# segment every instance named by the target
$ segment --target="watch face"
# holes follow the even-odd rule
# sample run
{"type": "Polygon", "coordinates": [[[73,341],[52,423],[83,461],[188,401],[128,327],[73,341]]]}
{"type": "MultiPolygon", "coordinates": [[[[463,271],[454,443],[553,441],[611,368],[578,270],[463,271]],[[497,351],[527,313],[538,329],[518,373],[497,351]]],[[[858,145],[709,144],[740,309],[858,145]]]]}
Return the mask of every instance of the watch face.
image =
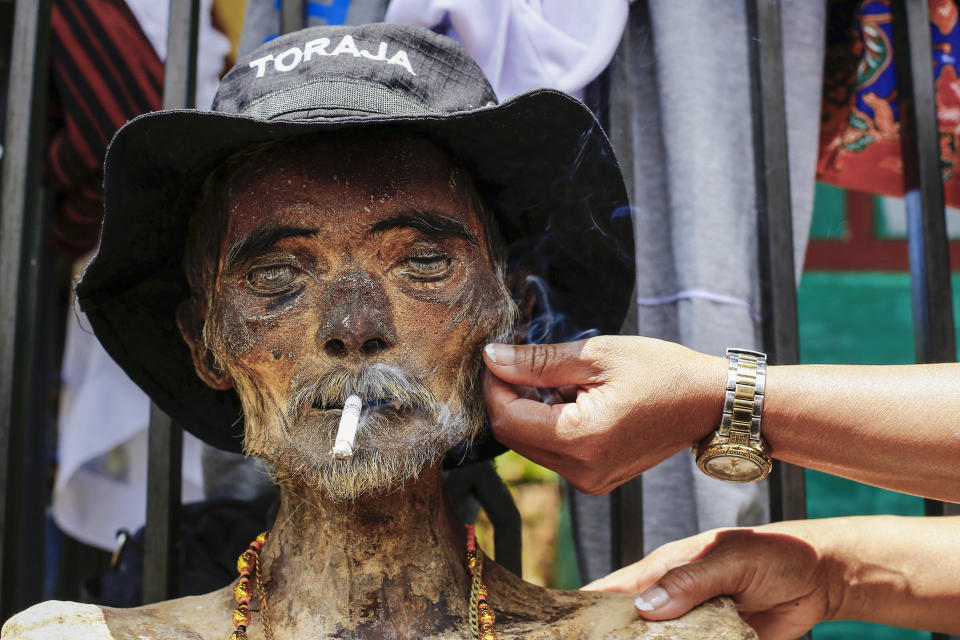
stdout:
{"type": "Polygon", "coordinates": [[[763,476],[763,468],[751,459],[735,455],[719,454],[705,461],[703,465],[706,472],[713,477],[723,480],[738,482],[749,482],[763,476]]]}

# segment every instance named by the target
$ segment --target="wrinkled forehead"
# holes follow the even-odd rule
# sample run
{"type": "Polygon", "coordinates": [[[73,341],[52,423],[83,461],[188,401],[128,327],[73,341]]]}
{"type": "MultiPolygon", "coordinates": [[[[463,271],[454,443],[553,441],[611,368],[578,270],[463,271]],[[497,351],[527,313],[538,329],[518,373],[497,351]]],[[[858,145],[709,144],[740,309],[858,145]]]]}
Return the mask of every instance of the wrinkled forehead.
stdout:
{"type": "Polygon", "coordinates": [[[469,173],[454,159],[427,139],[411,134],[354,133],[349,135],[328,136],[288,142],[248,156],[228,178],[226,201],[229,221],[227,235],[235,237],[263,224],[266,217],[281,215],[290,224],[315,223],[319,211],[326,225],[347,228],[398,210],[428,210],[455,217],[482,236],[478,196],[469,173]]]}

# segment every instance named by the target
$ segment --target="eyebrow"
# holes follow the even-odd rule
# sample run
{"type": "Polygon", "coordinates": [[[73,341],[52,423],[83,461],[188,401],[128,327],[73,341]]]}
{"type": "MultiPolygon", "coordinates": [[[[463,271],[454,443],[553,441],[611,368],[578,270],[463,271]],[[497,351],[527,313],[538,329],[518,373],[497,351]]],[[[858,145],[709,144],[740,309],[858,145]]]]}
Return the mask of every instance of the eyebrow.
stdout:
{"type": "Polygon", "coordinates": [[[381,233],[388,230],[398,228],[413,228],[431,237],[447,237],[451,236],[462,238],[472,245],[477,246],[476,236],[460,221],[445,215],[433,211],[423,210],[407,210],[387,219],[379,221],[368,230],[370,234],[381,233]]]}
{"type": "Polygon", "coordinates": [[[258,227],[233,244],[227,251],[224,262],[225,269],[244,263],[268,250],[283,239],[294,237],[315,237],[321,232],[317,229],[270,224],[265,224],[258,227]]]}

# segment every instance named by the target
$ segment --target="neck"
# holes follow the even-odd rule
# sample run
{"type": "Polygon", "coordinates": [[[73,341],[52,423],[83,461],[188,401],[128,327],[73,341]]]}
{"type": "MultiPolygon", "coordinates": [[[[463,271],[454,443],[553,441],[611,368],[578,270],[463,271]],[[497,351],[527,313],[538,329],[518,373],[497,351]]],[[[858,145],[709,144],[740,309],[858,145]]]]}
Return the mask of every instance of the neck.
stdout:
{"type": "Polygon", "coordinates": [[[424,470],[417,480],[388,495],[366,497],[352,502],[332,502],[315,490],[294,481],[283,482],[281,509],[262,557],[269,621],[279,637],[313,637],[345,632],[345,637],[419,638],[466,631],[470,580],[464,564],[464,529],[449,512],[443,498],[440,469],[432,468],[424,470]]]}

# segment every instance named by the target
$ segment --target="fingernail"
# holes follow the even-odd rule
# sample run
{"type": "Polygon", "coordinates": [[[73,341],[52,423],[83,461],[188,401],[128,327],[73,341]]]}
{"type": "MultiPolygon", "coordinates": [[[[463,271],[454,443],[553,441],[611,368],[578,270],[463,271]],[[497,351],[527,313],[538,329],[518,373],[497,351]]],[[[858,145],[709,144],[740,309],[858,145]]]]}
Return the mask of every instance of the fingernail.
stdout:
{"type": "Polygon", "coordinates": [[[513,364],[514,360],[514,351],[512,346],[504,344],[494,343],[490,343],[485,346],[485,351],[488,357],[494,364],[507,366],[513,364]]]}
{"type": "Polygon", "coordinates": [[[646,590],[635,599],[635,607],[641,611],[649,612],[662,607],[669,601],[669,595],[666,590],[658,586],[654,585],[646,590]]]}

